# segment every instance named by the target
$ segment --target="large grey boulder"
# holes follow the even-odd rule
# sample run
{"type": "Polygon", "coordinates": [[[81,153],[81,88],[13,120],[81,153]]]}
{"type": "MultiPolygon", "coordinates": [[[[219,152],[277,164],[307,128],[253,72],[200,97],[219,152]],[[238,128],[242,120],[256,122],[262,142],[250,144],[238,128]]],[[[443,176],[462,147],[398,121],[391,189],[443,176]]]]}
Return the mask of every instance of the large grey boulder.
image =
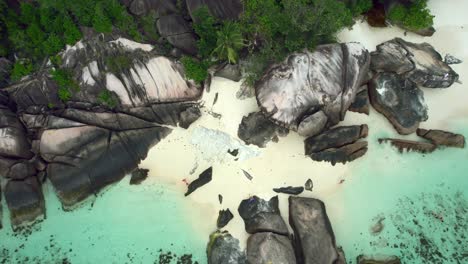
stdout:
{"type": "Polygon", "coordinates": [[[238,19],[243,10],[243,5],[241,0],[186,0],[187,7],[190,14],[193,20],[196,20],[194,13],[197,9],[203,6],[206,6],[212,15],[222,20],[234,20],[238,19]]]}
{"type": "Polygon", "coordinates": [[[376,74],[369,84],[369,88],[370,100],[374,108],[385,116],[393,125],[399,133],[404,135],[414,133],[419,126],[420,122],[426,121],[428,118],[428,112],[427,105],[425,104],[423,92],[411,81],[402,78],[401,76],[394,73],[385,72],[376,74]]]}
{"type": "Polygon", "coordinates": [[[33,154],[30,150],[31,148],[29,140],[27,138],[26,132],[22,123],[18,119],[16,115],[4,104],[0,103],[0,157],[13,158],[22,158],[27,159],[31,158],[33,154]]]}
{"type": "Polygon", "coordinates": [[[223,232],[218,230],[210,235],[209,244],[208,242],[207,250],[208,264],[246,264],[246,257],[245,252],[240,249],[239,240],[233,237],[226,231],[223,232]]]}
{"type": "Polygon", "coordinates": [[[44,131],[41,138],[40,152],[42,156],[48,163],[47,174],[58,195],[64,209],[72,209],[74,205],[108,185],[120,180],[134,169],[146,155],[149,149],[170,132],[169,128],[157,127],[117,132],[91,126],[78,127],[44,131]]]}
{"type": "Polygon", "coordinates": [[[431,88],[446,88],[451,86],[454,82],[458,80],[458,74],[444,61],[442,57],[430,44],[426,43],[417,44],[405,41],[399,37],[395,39],[385,42],[377,46],[377,50],[371,53],[371,69],[378,72],[389,72],[401,75],[402,78],[410,80],[415,83],[424,87],[431,88]]]}
{"type": "Polygon", "coordinates": [[[45,217],[45,205],[41,187],[36,178],[34,177],[30,177],[22,181],[9,180],[5,187],[4,192],[6,203],[10,212],[10,217],[12,226],[15,230],[23,224],[30,224],[44,217],[45,217]]]}
{"type": "Polygon", "coordinates": [[[280,214],[280,211],[278,205],[278,196],[274,196],[268,201],[262,199],[256,196],[253,196],[249,198],[242,201],[238,209],[240,215],[244,221],[245,225],[245,229],[248,233],[253,234],[259,232],[272,232],[277,234],[286,235],[289,233],[286,224],[280,214]]]}
{"type": "Polygon", "coordinates": [[[297,131],[304,136],[313,136],[343,120],[349,107],[354,101],[357,93],[362,85],[367,79],[370,57],[367,51],[360,43],[347,43],[345,44],[332,44],[318,46],[313,52],[307,51],[292,54],[281,63],[270,68],[255,87],[257,101],[264,114],[278,124],[290,129],[297,131]]]}
{"type": "Polygon", "coordinates": [[[138,16],[143,16],[148,14],[152,11],[156,12],[157,17],[169,14],[178,12],[177,4],[177,0],[120,0],[130,11],[133,15],[138,16]]]}
{"type": "Polygon", "coordinates": [[[247,264],[297,264],[294,250],[290,239],[286,236],[276,234],[269,232],[262,232],[251,235],[248,239],[247,244],[247,264]]]}
{"type": "Polygon", "coordinates": [[[316,136],[310,137],[304,141],[305,147],[305,154],[317,161],[326,161],[330,162],[334,165],[339,162],[344,163],[354,160],[364,155],[367,151],[367,142],[363,141],[358,141],[359,139],[367,137],[368,133],[368,125],[362,125],[360,126],[349,126],[337,127],[326,131],[316,136]]]}
{"type": "Polygon", "coordinates": [[[169,15],[163,16],[157,20],[157,27],[160,34],[167,39],[170,44],[186,53],[194,55],[197,53],[196,42],[196,38],[193,30],[185,19],[181,15],[177,14],[173,14],[169,15]]]}
{"type": "Polygon", "coordinates": [[[333,264],[338,260],[339,256],[336,247],[334,234],[329,220],[326,211],[324,203],[317,199],[312,198],[296,197],[291,196],[289,199],[289,222],[294,231],[295,245],[297,247],[298,257],[298,263],[311,264],[333,264]]]}
{"type": "MultiPolygon", "coordinates": [[[[109,107],[101,98],[102,93],[107,93],[115,104],[113,108],[122,111],[128,111],[132,108],[145,107],[153,104],[166,103],[175,103],[196,100],[202,95],[202,89],[192,81],[186,80],[183,65],[171,59],[160,55],[150,46],[123,39],[111,40],[104,40],[97,37],[92,39],[80,42],[63,52],[62,57],[64,70],[69,71],[79,87],[79,89],[72,90],[71,99],[66,103],[74,108],[90,108],[94,106],[109,107]]],[[[38,106],[45,107],[52,104],[59,109],[63,104],[58,97],[58,87],[52,79],[48,69],[34,76],[6,89],[13,100],[17,103],[19,112],[28,110],[32,106],[38,106]]]]}
{"type": "Polygon", "coordinates": [[[278,141],[278,137],[287,135],[290,132],[286,128],[279,126],[266,117],[262,112],[254,112],[243,117],[238,129],[238,137],[242,140],[247,144],[252,144],[262,148],[266,147],[266,144],[271,141],[278,141]]]}

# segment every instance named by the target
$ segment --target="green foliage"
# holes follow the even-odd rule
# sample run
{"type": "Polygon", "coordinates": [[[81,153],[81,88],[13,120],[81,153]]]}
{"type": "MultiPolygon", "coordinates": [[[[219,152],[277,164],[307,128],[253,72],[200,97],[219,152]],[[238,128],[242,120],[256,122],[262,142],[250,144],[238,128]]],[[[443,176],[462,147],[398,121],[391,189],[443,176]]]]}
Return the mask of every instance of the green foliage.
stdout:
{"type": "Polygon", "coordinates": [[[14,81],[20,80],[23,77],[33,72],[33,67],[30,61],[28,60],[17,60],[13,66],[13,67],[10,78],[14,81]]]}
{"type": "Polygon", "coordinates": [[[142,17],[141,17],[139,22],[142,29],[145,35],[147,41],[157,41],[159,38],[159,34],[156,27],[156,22],[157,18],[156,13],[154,10],[148,14],[142,17]]]}
{"type": "Polygon", "coordinates": [[[354,16],[359,15],[365,13],[370,10],[373,6],[373,1],[371,0],[357,0],[350,8],[352,13],[354,16]]]}
{"type": "Polygon", "coordinates": [[[237,63],[238,54],[239,50],[244,46],[244,41],[240,27],[240,23],[230,21],[226,21],[217,33],[217,38],[216,47],[212,52],[217,55],[218,59],[222,60],[226,60],[230,63],[237,63]]]}
{"type": "Polygon", "coordinates": [[[217,29],[215,25],[217,20],[209,13],[208,7],[204,6],[199,8],[194,12],[195,22],[193,25],[195,32],[200,38],[197,44],[198,50],[199,55],[203,58],[209,58],[216,47],[217,43],[217,29]]]}
{"type": "Polygon", "coordinates": [[[208,76],[208,72],[207,71],[209,67],[209,63],[205,61],[201,61],[201,62],[191,57],[183,56],[181,59],[182,64],[184,65],[186,77],[195,81],[195,82],[199,84],[203,82],[208,76]]]}
{"type": "Polygon", "coordinates": [[[130,56],[122,55],[118,55],[114,56],[110,56],[106,58],[106,66],[109,71],[113,73],[117,73],[125,69],[129,69],[132,65],[132,60],[128,57],[130,56]]]}
{"type": "Polygon", "coordinates": [[[427,0],[417,0],[408,6],[402,4],[398,4],[393,7],[390,11],[388,16],[389,20],[393,22],[411,30],[416,30],[423,29],[429,27],[433,25],[433,20],[434,16],[430,12],[427,6],[427,0]]]}
{"type": "Polygon", "coordinates": [[[112,94],[111,92],[107,90],[104,90],[99,93],[98,100],[101,104],[104,104],[112,108],[116,106],[116,104],[117,104],[115,100],[112,96],[112,94]]]}
{"type": "Polygon", "coordinates": [[[68,101],[70,99],[72,95],[72,91],[76,91],[80,90],[78,85],[74,80],[71,72],[67,70],[63,69],[56,69],[51,72],[52,76],[52,78],[57,84],[59,86],[58,93],[59,98],[64,102],[68,101]]]}
{"type": "Polygon", "coordinates": [[[56,53],[63,48],[65,44],[74,45],[82,36],[78,26],[94,27],[97,32],[111,32],[114,26],[131,36],[137,41],[141,40],[141,36],[138,31],[137,25],[132,16],[129,15],[125,7],[120,4],[118,0],[81,0],[77,1],[63,0],[41,0],[22,2],[18,14],[6,4],[5,0],[0,0],[0,42],[7,40],[7,46],[11,48],[11,53],[14,53],[21,57],[26,57],[31,58],[34,62],[41,61],[44,57],[52,55],[56,53]]]}
{"type": "Polygon", "coordinates": [[[353,16],[350,9],[341,1],[319,0],[244,0],[244,11],[241,17],[241,28],[244,32],[245,37],[249,40],[249,49],[250,53],[253,57],[250,64],[253,69],[247,69],[247,78],[249,83],[254,83],[260,76],[259,72],[263,71],[269,64],[283,59],[287,54],[307,48],[313,50],[316,45],[335,41],[335,36],[338,31],[353,24],[353,16]]]}

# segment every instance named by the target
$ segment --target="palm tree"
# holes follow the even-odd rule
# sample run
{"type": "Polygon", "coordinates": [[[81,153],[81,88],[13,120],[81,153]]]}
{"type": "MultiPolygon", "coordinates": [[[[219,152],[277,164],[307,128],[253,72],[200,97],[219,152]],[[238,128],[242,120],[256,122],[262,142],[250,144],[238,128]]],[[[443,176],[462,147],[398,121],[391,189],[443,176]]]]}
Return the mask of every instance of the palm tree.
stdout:
{"type": "Polygon", "coordinates": [[[239,24],[231,21],[229,21],[224,23],[224,24],[217,33],[217,40],[216,47],[212,52],[221,60],[226,60],[230,63],[236,63],[238,56],[238,51],[244,46],[244,41],[241,30],[239,24]]]}

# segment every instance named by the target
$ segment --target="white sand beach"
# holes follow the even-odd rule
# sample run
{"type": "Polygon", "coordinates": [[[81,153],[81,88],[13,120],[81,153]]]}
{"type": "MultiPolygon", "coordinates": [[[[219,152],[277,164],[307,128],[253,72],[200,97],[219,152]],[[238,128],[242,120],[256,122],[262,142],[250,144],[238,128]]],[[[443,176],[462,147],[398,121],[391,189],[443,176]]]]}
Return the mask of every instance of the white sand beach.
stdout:
{"type": "MultiPolygon", "coordinates": [[[[208,234],[215,230],[218,210],[229,207],[235,216],[226,228],[245,245],[247,235],[242,220],[237,212],[240,201],[255,194],[266,199],[276,195],[271,188],[287,186],[302,186],[310,177],[314,184],[313,192],[305,192],[301,195],[319,198],[325,202],[332,224],[344,222],[350,216],[344,214],[346,201],[337,201],[342,188],[353,176],[353,164],[332,166],[328,163],[313,161],[304,155],[303,138],[293,131],[277,143],[270,142],[266,148],[261,149],[254,146],[245,146],[237,136],[237,130],[243,116],[258,110],[255,99],[239,100],[234,97],[241,84],[220,78],[214,78],[210,92],[203,95],[204,115],[187,130],[176,129],[162,142],[150,150],[146,160],[142,162],[141,167],[150,169],[150,181],[171,184],[179,188],[182,196],[187,187],[183,180],[193,181],[204,170],[213,165],[213,180],[186,198],[189,202],[192,222],[196,230],[200,231],[200,236],[208,239],[208,234]],[[240,158],[236,161],[226,150],[231,146],[238,146],[242,145],[239,151],[240,158]],[[254,176],[250,182],[243,174],[242,169],[254,176]],[[221,206],[218,201],[218,193],[225,197],[221,206]],[[214,118],[208,111],[220,114],[221,118],[214,118]],[[219,98],[216,104],[212,106],[216,93],[219,98]],[[204,128],[212,130],[210,134],[204,128]],[[340,185],[342,179],[346,180],[340,185]]],[[[344,42],[361,42],[370,51],[375,50],[376,45],[396,37],[400,37],[413,42],[429,42],[444,56],[449,53],[465,61],[465,63],[451,66],[460,74],[460,81],[466,84],[457,83],[448,89],[423,89],[426,101],[429,107],[429,120],[420,126],[424,128],[441,129],[451,129],[451,121],[468,116],[468,107],[466,96],[468,66],[468,18],[463,10],[468,10],[468,1],[460,0],[443,1],[433,0],[429,4],[434,15],[436,32],[433,37],[423,37],[410,33],[405,34],[403,30],[395,27],[383,28],[372,28],[365,22],[359,22],[350,30],[345,30],[339,34],[339,41],[344,42]]],[[[384,131],[386,136],[397,136],[396,131],[384,117],[372,109],[370,116],[348,112],[345,121],[338,125],[368,124],[370,129],[369,150],[365,157],[353,163],[359,163],[375,154],[374,148],[381,148],[372,138],[373,133],[384,131]]],[[[283,217],[288,221],[287,196],[280,194],[280,207],[283,217]]],[[[385,147],[385,150],[396,154],[393,149],[385,147]]],[[[342,234],[338,234],[337,244],[342,234]]]]}

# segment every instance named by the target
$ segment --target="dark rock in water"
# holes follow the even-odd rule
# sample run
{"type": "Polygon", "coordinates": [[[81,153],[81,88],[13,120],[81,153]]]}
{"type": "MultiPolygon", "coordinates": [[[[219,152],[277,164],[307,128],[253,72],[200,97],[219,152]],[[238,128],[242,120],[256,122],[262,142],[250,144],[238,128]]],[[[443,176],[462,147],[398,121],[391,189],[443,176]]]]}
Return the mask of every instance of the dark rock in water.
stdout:
{"type": "Polygon", "coordinates": [[[331,148],[337,148],[354,142],[360,139],[367,137],[368,133],[368,125],[361,125],[359,126],[346,126],[338,127],[328,130],[321,134],[316,136],[307,138],[305,142],[306,155],[316,152],[322,151],[331,148]]]}
{"type": "Polygon", "coordinates": [[[219,211],[219,215],[217,221],[217,228],[220,229],[224,227],[232,220],[234,216],[233,215],[229,209],[225,210],[221,210],[219,211]]]}
{"type": "Polygon", "coordinates": [[[247,144],[252,144],[262,148],[265,147],[268,142],[272,141],[275,137],[280,136],[287,135],[288,130],[277,125],[268,119],[263,113],[259,112],[255,112],[248,115],[249,116],[244,116],[238,130],[238,137],[242,140],[247,144]]]}
{"type": "Polygon", "coordinates": [[[404,150],[410,151],[414,151],[422,153],[430,153],[436,150],[437,146],[431,143],[414,141],[409,140],[397,139],[386,138],[382,138],[378,140],[380,144],[388,142],[399,150],[400,154],[404,152],[404,150]]]}
{"type": "Polygon", "coordinates": [[[385,219],[386,218],[381,216],[376,219],[376,223],[373,225],[372,226],[370,230],[371,232],[371,234],[376,235],[382,232],[384,228],[385,227],[383,222],[385,219]]]}
{"type": "Polygon", "coordinates": [[[301,187],[295,187],[289,186],[287,187],[275,188],[272,190],[278,193],[283,193],[293,195],[298,195],[300,194],[304,191],[304,187],[300,186],[301,187]]]}
{"type": "Polygon", "coordinates": [[[438,146],[446,146],[451,147],[464,148],[465,144],[465,138],[464,136],[460,134],[455,134],[447,131],[437,130],[433,130],[419,129],[416,131],[418,136],[422,137],[429,140],[433,143],[438,146]]]}
{"type": "Polygon", "coordinates": [[[289,237],[280,235],[269,232],[262,232],[251,235],[248,239],[247,244],[247,262],[250,264],[258,263],[273,264],[296,264],[296,259],[293,247],[289,237]]]}
{"type": "Polygon", "coordinates": [[[150,147],[156,144],[171,131],[167,128],[161,127],[115,132],[91,126],[76,127],[44,131],[41,136],[40,151],[42,156],[49,164],[47,168],[47,175],[55,189],[64,209],[72,209],[73,205],[83,200],[90,195],[96,193],[105,186],[120,180],[137,166],[141,160],[145,158],[150,147]]]}
{"type": "Polygon", "coordinates": [[[338,260],[333,264],[347,264],[347,263],[344,251],[342,251],[344,250],[340,247],[337,248],[338,256],[338,260]]]}
{"type": "Polygon", "coordinates": [[[228,150],[228,153],[233,156],[236,157],[238,155],[239,151],[239,149],[236,149],[232,150],[228,150]]]}
{"type": "Polygon", "coordinates": [[[318,134],[328,127],[335,125],[344,119],[346,111],[353,102],[358,91],[362,84],[367,78],[370,57],[366,49],[358,43],[347,43],[345,44],[332,44],[319,46],[312,52],[306,51],[299,53],[294,53],[289,56],[280,64],[271,67],[257,84],[255,88],[257,101],[263,113],[276,123],[285,127],[296,131],[303,136],[313,136],[318,134]]]}
{"type": "Polygon", "coordinates": [[[185,129],[188,129],[189,126],[199,118],[201,117],[201,112],[199,108],[200,107],[191,107],[180,113],[180,119],[179,126],[185,129]]]}
{"type": "Polygon", "coordinates": [[[22,181],[9,180],[4,189],[4,193],[7,206],[10,211],[10,217],[12,226],[14,230],[24,224],[31,224],[43,217],[45,217],[45,205],[41,187],[36,178],[34,177],[30,177],[22,181]]]}
{"type": "Polygon", "coordinates": [[[459,64],[464,62],[462,60],[455,57],[449,54],[446,54],[445,59],[444,57],[444,62],[447,64],[459,64]]]}
{"type": "Polygon", "coordinates": [[[130,185],[138,185],[145,180],[148,176],[149,170],[147,169],[136,168],[131,174],[130,185]]]}
{"type": "Polygon", "coordinates": [[[198,178],[189,184],[187,192],[186,191],[185,196],[187,196],[192,193],[199,188],[210,182],[212,179],[212,167],[210,167],[200,174],[198,178]]]}
{"type": "Polygon", "coordinates": [[[243,5],[241,0],[186,0],[188,10],[193,20],[196,21],[197,18],[194,16],[194,12],[201,7],[206,6],[211,14],[216,17],[222,20],[234,20],[238,19],[243,10],[243,5]]]}
{"type": "Polygon", "coordinates": [[[239,241],[235,238],[230,235],[227,231],[222,232],[218,230],[210,235],[209,242],[207,248],[207,252],[208,264],[246,264],[246,257],[245,252],[240,249],[239,241]]]}
{"type": "Polygon", "coordinates": [[[294,231],[294,235],[296,242],[295,244],[299,251],[299,255],[297,257],[298,263],[311,264],[321,263],[322,264],[333,264],[339,257],[336,247],[334,234],[329,220],[326,211],[324,203],[322,201],[312,198],[295,197],[291,196],[289,199],[289,222],[294,231]]]}
{"type": "Polygon", "coordinates": [[[357,263],[360,264],[401,264],[401,262],[399,258],[395,256],[385,257],[370,257],[362,255],[359,255],[357,258],[357,263]]]}
{"type": "Polygon", "coordinates": [[[313,189],[313,181],[310,179],[308,179],[305,184],[305,190],[310,191],[314,190],[313,189]]]}
{"type": "Polygon", "coordinates": [[[233,81],[236,82],[240,81],[242,77],[239,65],[237,64],[234,65],[229,63],[224,63],[217,68],[215,74],[214,72],[214,76],[225,78],[233,81]]]}
{"type": "Polygon", "coordinates": [[[2,88],[8,85],[10,78],[10,74],[12,69],[13,63],[7,59],[2,57],[0,57],[0,88],[2,88]]]}
{"type": "Polygon", "coordinates": [[[402,79],[407,79],[421,86],[429,88],[446,88],[452,85],[459,77],[457,73],[452,70],[442,59],[441,55],[428,43],[414,44],[416,43],[407,42],[400,38],[395,39],[385,42],[377,46],[377,51],[371,53],[371,69],[378,72],[384,72],[395,73],[401,76],[402,79]]]}
{"type": "Polygon", "coordinates": [[[367,86],[366,88],[357,94],[355,99],[353,103],[350,105],[349,110],[349,111],[366,114],[367,115],[369,115],[369,110],[370,112],[369,105],[369,98],[367,86]]]}
{"type": "Polygon", "coordinates": [[[365,155],[368,149],[367,147],[368,145],[366,141],[361,141],[336,148],[332,148],[310,154],[311,159],[318,161],[324,161],[331,162],[332,165],[335,165],[337,163],[341,163],[345,164],[346,162],[350,162],[355,160],[365,155]]]}
{"type": "Polygon", "coordinates": [[[23,180],[29,177],[35,176],[37,172],[32,163],[26,162],[21,162],[14,164],[10,169],[8,175],[7,173],[7,178],[9,178],[15,180],[23,180]]]}
{"type": "Polygon", "coordinates": [[[426,121],[428,118],[428,110],[424,100],[423,92],[412,82],[401,77],[401,76],[394,73],[380,73],[375,75],[369,85],[370,100],[374,108],[385,116],[393,125],[399,133],[404,135],[414,133],[419,126],[420,122],[426,121]]]}
{"type": "Polygon", "coordinates": [[[281,217],[278,205],[278,197],[276,196],[272,197],[269,201],[264,200],[256,196],[254,196],[249,198],[242,201],[239,206],[238,211],[240,215],[244,221],[245,225],[245,229],[248,233],[253,234],[259,232],[272,232],[277,234],[286,235],[288,234],[288,230],[286,225],[282,217],[281,217]]]}

